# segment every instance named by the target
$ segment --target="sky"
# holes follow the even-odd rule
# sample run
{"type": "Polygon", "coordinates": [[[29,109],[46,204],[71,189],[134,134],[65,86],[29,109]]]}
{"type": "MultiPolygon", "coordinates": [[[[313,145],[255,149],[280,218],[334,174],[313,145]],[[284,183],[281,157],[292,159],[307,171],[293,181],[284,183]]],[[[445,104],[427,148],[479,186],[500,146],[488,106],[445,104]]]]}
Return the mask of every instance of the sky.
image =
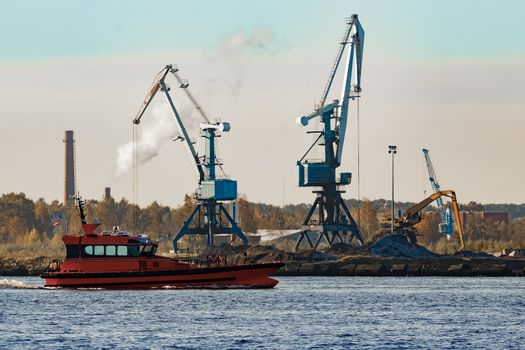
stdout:
{"type": "MultiPolygon", "coordinates": [[[[155,75],[167,63],[177,64],[195,96],[213,120],[229,121],[233,128],[219,139],[219,149],[226,173],[238,182],[239,191],[252,201],[275,204],[313,202],[311,189],[297,187],[296,164],[313,140],[295,121],[299,116],[309,114],[322,91],[345,28],[345,18],[356,12],[366,32],[359,123],[355,103],[351,107],[341,171],[353,172],[353,183],[346,188],[345,198],[388,198],[390,194],[390,162],[387,145],[396,144],[396,200],[418,201],[431,192],[421,148],[428,148],[442,188],[455,189],[460,201],[525,203],[525,162],[521,162],[525,143],[525,104],[523,83],[525,76],[525,30],[521,22],[525,6],[523,1],[272,1],[0,1],[0,143],[0,193],[25,192],[30,198],[63,199],[64,130],[75,130],[78,189],[85,198],[102,198],[104,187],[110,186],[115,198],[133,198],[131,171],[116,177],[118,151],[132,140],[132,121],[155,75]]],[[[181,143],[171,141],[177,132],[163,99],[158,97],[145,117],[140,133],[155,138],[155,156],[139,168],[138,204],[145,205],[153,201],[172,206],[181,205],[184,194],[193,192],[198,179],[181,143]]],[[[171,89],[191,132],[197,138],[198,117],[178,89],[171,89]]]]}

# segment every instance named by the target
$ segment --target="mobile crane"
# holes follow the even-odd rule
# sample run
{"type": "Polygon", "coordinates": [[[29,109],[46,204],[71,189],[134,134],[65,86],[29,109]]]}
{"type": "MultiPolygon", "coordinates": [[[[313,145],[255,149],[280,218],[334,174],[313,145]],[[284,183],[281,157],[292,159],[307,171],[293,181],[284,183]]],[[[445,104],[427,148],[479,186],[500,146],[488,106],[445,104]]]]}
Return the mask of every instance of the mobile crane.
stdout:
{"type": "MultiPolygon", "coordinates": [[[[400,216],[394,219],[394,234],[399,234],[407,236],[407,237],[411,243],[416,243],[417,230],[414,226],[422,221],[421,211],[433,202],[439,200],[443,197],[447,197],[451,199],[451,204],[458,233],[460,246],[460,250],[464,250],[463,230],[460,219],[456,195],[454,191],[450,190],[443,190],[433,194],[417,204],[409,208],[400,216]]],[[[391,217],[384,217],[380,223],[382,230],[386,232],[386,228],[390,232],[392,221],[391,217]]]]}
{"type": "Polygon", "coordinates": [[[221,234],[227,234],[239,237],[244,244],[248,245],[248,240],[234,219],[235,215],[235,205],[232,216],[223,204],[237,200],[237,182],[228,178],[217,178],[216,171],[218,165],[222,170],[222,165],[216,158],[216,138],[221,133],[230,132],[230,122],[220,122],[212,123],[205,112],[190,91],[188,81],[180,77],[178,67],[174,65],[166,65],[157,75],[138,112],[133,121],[134,125],[139,125],[146,110],[159,90],[163,93],[169,106],[184,145],[194,164],[199,178],[196,193],[197,205],[173,239],[174,250],[178,251],[178,241],[187,234],[207,235],[207,246],[211,247],[214,243],[214,235],[221,234]],[[165,80],[170,73],[174,76],[179,85],[201,116],[204,122],[200,124],[201,135],[205,140],[205,153],[203,157],[199,156],[198,152],[189,136],[180,114],[169,92],[170,90],[165,80]]]}

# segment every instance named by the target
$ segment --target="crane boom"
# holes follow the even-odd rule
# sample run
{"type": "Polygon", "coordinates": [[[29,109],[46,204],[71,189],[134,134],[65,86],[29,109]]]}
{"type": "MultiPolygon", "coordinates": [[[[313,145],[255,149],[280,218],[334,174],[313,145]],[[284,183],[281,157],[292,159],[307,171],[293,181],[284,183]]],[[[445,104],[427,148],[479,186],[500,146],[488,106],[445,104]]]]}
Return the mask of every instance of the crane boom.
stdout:
{"type": "Polygon", "coordinates": [[[191,93],[188,87],[189,85],[188,81],[184,79],[182,79],[178,73],[179,69],[177,67],[173,66],[170,70],[170,71],[175,77],[179,83],[181,88],[183,89],[189,99],[192,103],[196,109],[201,115],[204,120],[205,120],[207,124],[211,124],[209,119],[207,115],[195,98],[191,93]]]}
{"type": "MultiPolygon", "coordinates": [[[[440,190],[440,186],[437,179],[430,157],[428,149],[424,149],[421,151],[423,151],[429,175],[429,180],[433,189],[434,192],[439,192],[440,190]]],[[[440,197],[436,202],[437,202],[439,208],[443,208],[443,203],[440,197]]]]}
{"type": "MultiPolygon", "coordinates": [[[[205,173],[197,152],[189,136],[178,111],[169,93],[169,89],[165,82],[165,79],[168,73],[175,69],[173,65],[166,65],[164,69],[157,75],[152,86],[149,91],[137,115],[133,121],[136,125],[140,124],[142,118],[148,107],[158,91],[161,90],[164,94],[176,123],[177,128],[183,139],[186,150],[196,165],[196,169],[199,176],[199,181],[204,181],[205,173]]],[[[205,117],[201,109],[200,111],[202,116],[205,117]]],[[[181,86],[186,92],[186,87],[181,86]]],[[[176,78],[179,78],[175,71],[176,78]]]]}
{"type": "Polygon", "coordinates": [[[345,138],[346,128],[348,117],[349,101],[351,97],[350,95],[352,91],[352,72],[354,65],[354,57],[355,55],[356,67],[356,82],[353,88],[353,92],[359,94],[361,90],[360,84],[364,38],[364,31],[359,22],[357,15],[353,15],[350,27],[350,31],[353,26],[355,28],[355,32],[352,36],[351,47],[348,54],[345,69],[345,82],[342,89],[340,101],[339,119],[336,123],[336,132],[338,135],[336,158],[337,163],[341,164],[342,155],[345,138]]]}
{"type": "Polygon", "coordinates": [[[350,43],[349,38],[355,25],[357,38],[359,41],[358,46],[359,44],[358,52],[359,52],[357,60],[358,81],[356,85],[360,87],[360,81],[362,58],[362,45],[364,38],[364,31],[359,22],[358,17],[355,13],[347,23],[348,25],[346,29],[342,40],[341,40],[337,55],[331,70],[329,76],[327,83],[323,91],[319,105],[319,109],[325,106],[324,105],[339,66],[341,60],[343,56],[346,45],[350,43]]]}
{"type": "Polygon", "coordinates": [[[136,125],[140,124],[141,119],[146,110],[149,106],[156,94],[160,88],[160,81],[163,81],[168,73],[167,66],[157,74],[152,85],[145,98],[133,122],[136,125]]]}
{"type": "Polygon", "coordinates": [[[318,116],[322,119],[325,124],[330,123],[329,120],[333,118],[336,120],[333,130],[330,125],[325,125],[326,130],[324,135],[326,143],[334,144],[335,149],[328,152],[327,163],[334,163],[335,168],[341,164],[345,138],[348,115],[349,103],[350,100],[358,97],[361,90],[361,75],[363,55],[364,35],[364,31],[360,23],[356,14],[353,14],[347,24],[345,34],[340,44],[336,58],[329,75],[328,80],[324,88],[320,102],[316,107],[314,112],[307,116],[303,116],[298,119],[298,123],[306,126],[310,120],[318,116]],[[341,94],[340,99],[326,105],[326,101],[347,46],[350,46],[347,54],[341,94]],[[355,78],[355,82],[352,86],[352,74],[355,66],[356,71],[355,78]]]}

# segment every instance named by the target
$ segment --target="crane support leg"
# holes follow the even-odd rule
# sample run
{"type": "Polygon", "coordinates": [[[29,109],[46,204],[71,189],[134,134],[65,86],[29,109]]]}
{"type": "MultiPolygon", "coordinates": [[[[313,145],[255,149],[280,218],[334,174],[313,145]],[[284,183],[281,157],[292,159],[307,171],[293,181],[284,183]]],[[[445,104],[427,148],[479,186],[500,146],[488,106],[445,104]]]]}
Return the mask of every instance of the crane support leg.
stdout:
{"type": "Polygon", "coordinates": [[[362,247],[363,243],[364,245],[364,239],[361,233],[358,228],[357,224],[350,213],[350,212],[343,199],[339,196],[339,202],[345,213],[350,223],[350,225],[353,229],[350,230],[351,233],[349,242],[347,243],[350,243],[353,238],[356,237],[362,247]]]}
{"type": "Polygon", "coordinates": [[[240,239],[244,245],[248,245],[248,239],[243,233],[233,218],[226,209],[223,204],[215,201],[204,201],[199,203],[198,203],[173,240],[173,247],[176,252],[178,249],[178,241],[185,235],[190,234],[206,235],[206,242],[208,247],[212,247],[214,244],[214,235],[219,234],[232,234],[240,238],[240,239]],[[216,218],[221,216],[219,215],[223,213],[228,223],[223,224],[222,220],[216,218]],[[201,218],[195,219],[197,212],[201,215],[205,214],[206,220],[203,221],[201,218]],[[193,227],[189,227],[192,222],[197,224],[193,227]]]}
{"type": "Polygon", "coordinates": [[[304,239],[309,243],[310,248],[317,249],[324,238],[330,247],[338,241],[342,243],[351,243],[355,237],[360,245],[364,245],[364,241],[357,224],[351,215],[349,210],[341,196],[341,191],[336,190],[332,187],[328,187],[319,191],[315,191],[317,194],[316,198],[304,221],[300,236],[296,244],[295,251],[299,250],[304,239]],[[318,221],[313,223],[311,219],[317,210],[318,216],[318,221]],[[312,233],[316,234],[315,244],[311,243],[310,236],[312,233]]]}
{"type": "Polygon", "coordinates": [[[240,238],[244,245],[248,245],[248,239],[243,233],[235,221],[221,203],[220,207],[222,211],[225,215],[229,223],[230,223],[233,234],[240,238]]]}
{"type": "Polygon", "coordinates": [[[192,221],[195,216],[199,211],[201,206],[197,206],[190,215],[181,228],[175,237],[172,242],[173,243],[173,247],[175,252],[178,251],[178,242],[185,234],[188,231],[189,225],[192,221]]]}
{"type": "MultiPolygon", "coordinates": [[[[303,229],[301,232],[300,236],[296,244],[295,250],[297,251],[303,239],[306,238],[306,239],[308,243],[311,248],[314,248],[314,244],[311,241],[309,236],[309,232],[313,232],[308,230],[303,229]]],[[[305,219],[303,223],[303,227],[308,225],[310,222],[311,218],[315,212],[316,209],[319,202],[319,196],[317,196],[305,219]]]]}

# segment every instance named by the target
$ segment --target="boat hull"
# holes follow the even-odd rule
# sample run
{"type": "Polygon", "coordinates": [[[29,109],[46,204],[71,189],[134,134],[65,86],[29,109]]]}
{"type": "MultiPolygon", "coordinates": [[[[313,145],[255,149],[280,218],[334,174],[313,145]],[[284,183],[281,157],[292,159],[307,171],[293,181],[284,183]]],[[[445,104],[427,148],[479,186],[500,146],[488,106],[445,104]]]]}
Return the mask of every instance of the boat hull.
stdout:
{"type": "Polygon", "coordinates": [[[233,266],[210,267],[154,271],[103,272],[47,272],[42,276],[45,280],[45,287],[80,288],[128,289],[165,288],[272,288],[279,282],[269,276],[282,267],[285,263],[267,263],[263,264],[257,264],[233,266]]]}

